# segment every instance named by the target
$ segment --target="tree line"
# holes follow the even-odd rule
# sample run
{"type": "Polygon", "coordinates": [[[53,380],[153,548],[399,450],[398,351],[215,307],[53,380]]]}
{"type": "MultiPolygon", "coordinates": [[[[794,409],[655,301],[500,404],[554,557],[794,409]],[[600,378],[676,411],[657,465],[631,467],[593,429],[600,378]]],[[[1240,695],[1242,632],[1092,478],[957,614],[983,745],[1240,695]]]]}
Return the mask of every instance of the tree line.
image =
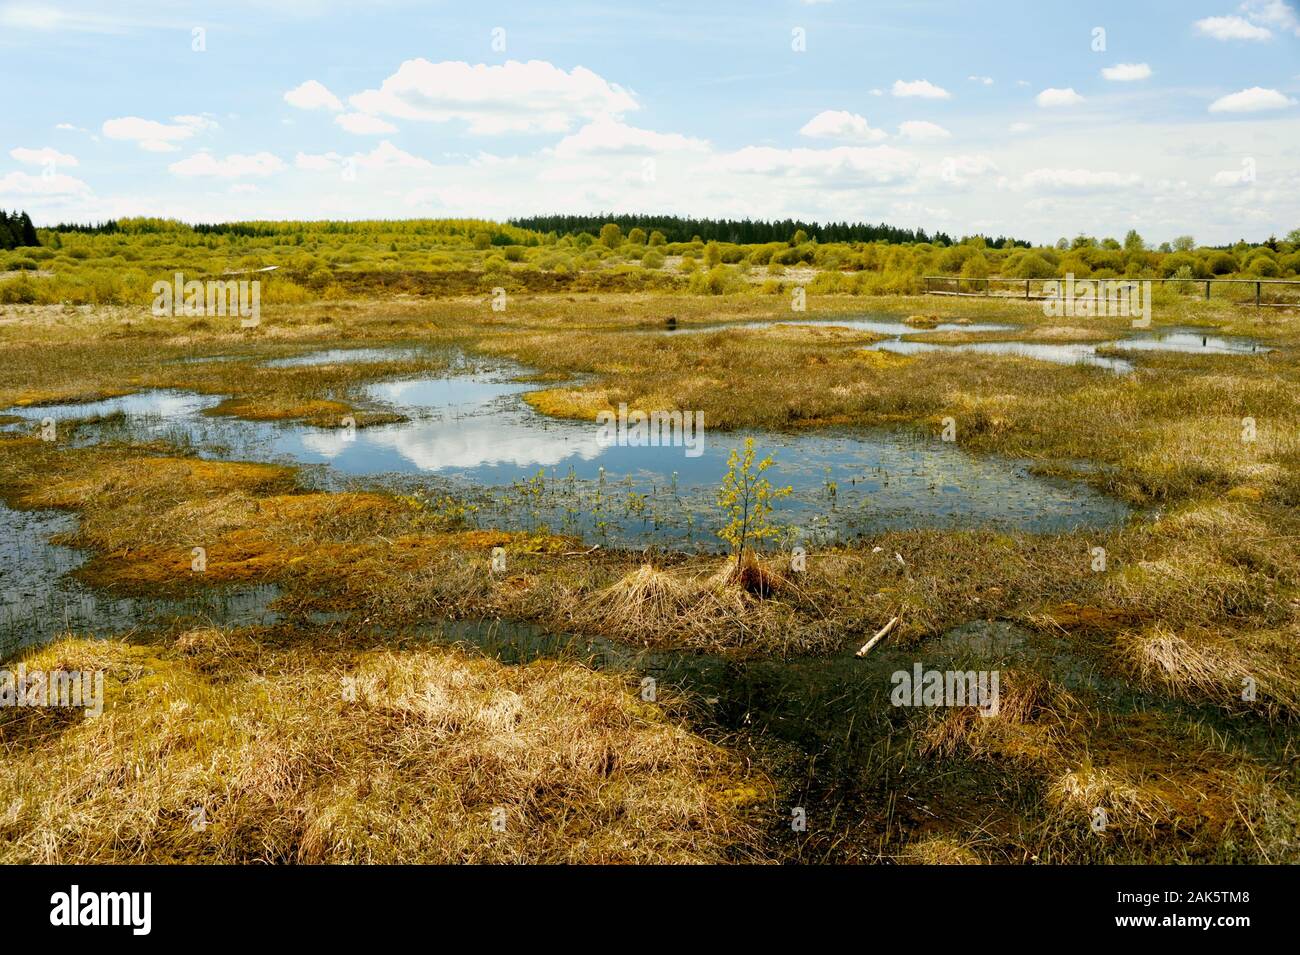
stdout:
{"type": "MultiPolygon", "coordinates": [[[[925,229],[906,229],[883,223],[878,224],[841,222],[819,223],[790,219],[774,220],[693,218],[665,215],[617,214],[584,215],[551,214],[510,219],[511,225],[543,233],[553,232],[560,235],[598,234],[603,225],[614,223],[626,234],[637,228],[646,232],[659,231],[670,242],[688,242],[697,239],[747,245],[774,242],[790,242],[798,231],[823,243],[840,242],[869,242],[954,244],[952,238],[944,232],[927,233],[925,229]]],[[[1000,236],[996,238],[985,237],[989,247],[1029,246],[1027,242],[1000,236]]]]}
{"type": "Polygon", "coordinates": [[[9,213],[0,210],[0,250],[10,250],[15,248],[40,245],[36,230],[29,216],[25,211],[9,213]]]}

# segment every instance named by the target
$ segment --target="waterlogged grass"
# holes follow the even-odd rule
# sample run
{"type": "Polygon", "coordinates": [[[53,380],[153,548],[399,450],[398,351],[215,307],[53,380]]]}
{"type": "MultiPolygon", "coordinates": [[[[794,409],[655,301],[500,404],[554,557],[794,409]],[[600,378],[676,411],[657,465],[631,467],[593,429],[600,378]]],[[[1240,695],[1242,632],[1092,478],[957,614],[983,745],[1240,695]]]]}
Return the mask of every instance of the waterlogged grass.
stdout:
{"type": "MultiPolygon", "coordinates": [[[[542,526],[527,534],[474,524],[464,502],[400,497],[375,487],[320,494],[290,467],[195,460],[166,445],[69,447],[11,429],[0,436],[0,490],[11,506],[73,509],[79,522],[68,541],[91,552],[78,574],[95,586],[154,593],[254,582],[276,583],[286,608],[332,611],[394,634],[434,617],[503,617],[637,646],[717,654],[737,667],[761,667],[766,693],[784,693],[781,676],[841,667],[843,687],[808,700],[787,737],[732,716],[701,716],[699,699],[665,716],[616,679],[567,664],[515,667],[375,636],[354,645],[315,631],[204,631],[163,643],[73,641],[41,652],[70,662],[103,659],[118,703],[97,725],[26,713],[4,724],[7,857],[16,860],[385,860],[690,861],[753,857],[931,862],[1295,862],[1300,829],[1292,735],[1300,703],[1299,330],[1291,316],[1157,297],[1155,322],[1260,338],[1275,351],[1251,356],[1130,352],[1133,374],[974,353],[901,356],[866,350],[871,334],[827,327],[665,333],[669,315],[681,326],[791,318],[786,302],[763,296],[708,298],[636,296],[513,297],[504,314],[479,299],[268,308],[258,333],[187,327],[136,315],[9,309],[2,324],[1,403],[79,400],[153,386],[228,397],[223,413],[317,421],[357,412],[361,383],[440,368],[435,357],[362,365],[265,368],[261,361],[325,348],[413,343],[520,361],[538,372],[530,403],[543,413],[589,420],[605,408],[704,410],[707,429],[891,426],[937,435],[951,416],[960,448],[1034,459],[1043,472],[1078,476],[1150,510],[1126,527],[1065,534],[900,530],[809,553],[807,572],[792,572],[788,555],[761,554],[736,578],[714,556],[594,550],[542,526]],[[889,707],[887,672],[847,656],[893,616],[901,621],[882,649],[890,667],[929,658],[950,630],[976,620],[1015,623],[1035,653],[1002,658],[970,644],[952,665],[1005,669],[1000,715],[889,707]],[[456,685],[486,713],[507,697],[524,736],[513,736],[423,688],[456,685]],[[45,765],[91,767],[41,776],[17,771],[36,749],[45,765]],[[364,706],[343,707],[338,680],[356,673],[364,706]],[[807,835],[789,831],[789,805],[813,806],[807,835]],[[772,784],[741,777],[740,755],[766,768],[772,784]],[[617,779],[572,755],[597,746],[617,779]],[[508,832],[493,834],[488,815],[497,802],[507,807],[508,832]],[[185,813],[207,804],[212,827],[195,833],[185,813]],[[506,766],[501,789],[476,766],[506,766]],[[202,354],[235,355],[234,362],[181,363],[202,354]],[[206,549],[206,570],[191,570],[195,546],[206,549]],[[459,726],[451,753],[433,745],[459,726]],[[491,569],[495,547],[505,548],[505,570],[491,569]]],[[[1050,342],[1113,340],[1126,320],[1050,320],[1024,303],[877,299],[873,310],[1023,324],[1023,339],[1050,342]]],[[[852,315],[863,301],[812,298],[809,316],[852,315]]]]}

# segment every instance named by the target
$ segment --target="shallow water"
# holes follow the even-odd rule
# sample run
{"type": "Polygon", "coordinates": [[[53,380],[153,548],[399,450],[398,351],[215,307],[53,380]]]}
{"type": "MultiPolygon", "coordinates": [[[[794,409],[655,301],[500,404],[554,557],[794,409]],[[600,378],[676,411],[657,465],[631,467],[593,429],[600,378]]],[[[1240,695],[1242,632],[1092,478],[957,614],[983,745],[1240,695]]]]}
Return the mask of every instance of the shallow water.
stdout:
{"type": "Polygon", "coordinates": [[[1189,353],[1222,354],[1262,354],[1272,350],[1255,340],[1246,337],[1222,336],[1191,328],[1168,328],[1162,329],[1137,331],[1123,339],[1110,343],[1112,347],[1135,351],[1167,351],[1189,353]]]}
{"type": "Polygon", "coordinates": [[[50,537],[74,530],[77,518],[67,512],[14,510],[0,503],[0,659],[25,646],[41,644],[68,632],[105,636],[133,629],[169,625],[179,619],[200,623],[217,621],[236,626],[271,624],[280,618],[269,606],[279,593],[273,585],[199,592],[183,599],[120,597],[84,586],[69,575],[87,559],[82,551],[50,543],[50,537]]]}
{"type": "Polygon", "coordinates": [[[365,363],[376,363],[414,359],[426,356],[425,352],[417,348],[371,347],[357,347],[355,348],[337,348],[312,352],[305,354],[264,361],[262,365],[269,368],[284,367],[298,367],[330,364],[365,363]]]}
{"type": "Polygon", "coordinates": [[[1130,373],[1135,365],[1124,358],[1098,354],[1098,348],[1116,348],[1128,351],[1163,351],[1214,354],[1256,354],[1268,352],[1269,348],[1250,338],[1215,335],[1195,328],[1134,329],[1121,338],[1098,343],[1050,343],[1019,341],[948,343],[929,342],[915,337],[937,332],[992,332],[1013,331],[1022,326],[1007,324],[975,323],[941,323],[933,327],[916,327],[889,317],[870,317],[858,319],[816,319],[742,323],[667,330],[674,334],[711,332],[729,329],[759,329],[777,325],[845,327],[891,337],[865,347],[869,349],[911,355],[949,350],[1023,357],[1066,365],[1081,364],[1099,367],[1118,373],[1130,373]]]}
{"type": "Polygon", "coordinates": [[[1014,341],[996,342],[975,342],[956,344],[942,344],[919,341],[887,340],[866,347],[870,350],[879,350],[908,355],[930,352],[957,351],[1017,356],[1063,364],[1085,364],[1105,368],[1114,372],[1125,373],[1133,370],[1133,364],[1120,358],[1109,357],[1096,354],[1097,345],[1077,343],[1035,343],[1014,341]]]}
{"type": "MultiPolygon", "coordinates": [[[[59,421],[121,411],[122,415],[80,431],[78,441],[164,437],[209,456],[326,465],[326,483],[340,486],[350,478],[384,478],[408,491],[457,492],[476,501],[477,519],[491,526],[570,533],[603,543],[715,547],[716,493],[732,450],[743,450],[743,435],[704,430],[697,445],[607,446],[596,424],[548,418],[532,410],[520,395],[535,386],[509,379],[515,368],[463,375],[428,376],[371,384],[362,394],[368,404],[404,413],[408,421],[361,429],[331,429],[203,416],[200,412],[220,399],[174,392],[147,392],[103,402],[15,410],[31,421],[49,417],[59,421]]],[[[967,454],[954,445],[905,433],[840,429],[755,435],[757,451],[776,460],[765,476],[777,487],[791,486],[793,494],[776,502],[775,520],[790,528],[790,539],[819,543],[892,528],[992,526],[1047,532],[1122,522],[1129,514],[1124,505],[1079,483],[1031,475],[1023,462],[967,454]]]]}
{"type": "MultiPolygon", "coordinates": [[[[1018,341],[976,342],[945,344],[897,338],[875,343],[867,348],[903,354],[912,354],[948,350],[992,354],[1012,355],[1062,364],[1082,364],[1101,367],[1116,373],[1129,373],[1135,368],[1134,363],[1123,358],[1098,353],[1099,349],[1115,348],[1125,351],[1140,351],[1218,354],[1261,354],[1271,350],[1255,340],[1242,337],[1217,336],[1193,329],[1168,328],[1133,330],[1120,339],[1097,343],[1049,343],[1018,341]]],[[[977,330],[974,326],[965,326],[963,330],[970,331],[977,330]]]]}

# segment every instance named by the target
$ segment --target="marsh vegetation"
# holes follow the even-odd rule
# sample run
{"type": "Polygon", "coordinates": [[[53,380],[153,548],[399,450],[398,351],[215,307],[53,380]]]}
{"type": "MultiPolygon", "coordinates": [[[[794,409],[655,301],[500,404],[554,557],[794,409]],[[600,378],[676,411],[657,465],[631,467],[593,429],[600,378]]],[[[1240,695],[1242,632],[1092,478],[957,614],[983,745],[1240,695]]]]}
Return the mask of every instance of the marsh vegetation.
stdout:
{"type": "MultiPolygon", "coordinates": [[[[44,241],[51,277],[10,280],[0,321],[0,521],[38,523],[0,568],[27,606],[58,607],[58,587],[129,603],[124,613],[14,614],[9,656],[33,669],[104,669],[108,677],[103,717],[24,709],[0,711],[4,858],[13,861],[547,861],[1296,862],[1300,808],[1293,735],[1300,698],[1300,398],[1300,330],[1294,314],[1157,289],[1152,334],[1135,339],[1126,319],[1049,319],[1034,302],[910,296],[916,276],[977,254],[1009,274],[1050,250],[793,241],[757,246],[546,235],[488,223],[393,224],[348,231],[282,223],[211,235],[160,224],[44,241]],[[276,264],[255,330],[230,319],[152,316],[145,281],[180,267],[219,271],[276,264]],[[583,456],[597,413],[620,407],[703,412],[713,453],[692,459],[634,446],[583,456]],[[889,673],[918,664],[1003,673],[1000,712],[891,706],[889,673]],[[811,267],[807,312],[794,315],[779,274],[747,282],[744,271],[811,267]],[[1121,368],[967,345],[1087,346],[1121,368]],[[742,505],[747,438],[769,484],[757,512],[742,505]],[[899,625],[864,661],[852,653],[893,617],[899,625]],[[1206,346],[1162,349],[1147,343],[1194,330],[1206,346]],[[912,490],[909,513],[886,519],[899,488],[912,490]],[[931,344],[907,354],[875,347],[891,339],[931,344]],[[791,808],[807,809],[807,832],[791,830],[791,808]],[[491,288],[508,289],[506,308],[493,309],[491,288]]],[[[1152,251],[1083,243],[1056,256],[1116,272],[1211,262],[1212,250],[1152,251]]],[[[1292,246],[1278,242],[1270,260],[1294,272],[1292,246]]],[[[1262,256],[1220,249],[1245,271],[1262,256]]]]}

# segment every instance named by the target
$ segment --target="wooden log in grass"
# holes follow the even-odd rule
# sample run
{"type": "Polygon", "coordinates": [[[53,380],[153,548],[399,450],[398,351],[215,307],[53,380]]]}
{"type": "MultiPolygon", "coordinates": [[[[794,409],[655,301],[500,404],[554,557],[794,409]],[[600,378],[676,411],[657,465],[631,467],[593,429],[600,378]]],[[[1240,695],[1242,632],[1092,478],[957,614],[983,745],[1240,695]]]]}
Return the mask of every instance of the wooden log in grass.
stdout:
{"type": "Polygon", "coordinates": [[[886,636],[889,634],[898,622],[899,618],[895,616],[870,639],[862,648],[857,651],[856,656],[859,658],[865,657],[872,648],[886,636]]]}

